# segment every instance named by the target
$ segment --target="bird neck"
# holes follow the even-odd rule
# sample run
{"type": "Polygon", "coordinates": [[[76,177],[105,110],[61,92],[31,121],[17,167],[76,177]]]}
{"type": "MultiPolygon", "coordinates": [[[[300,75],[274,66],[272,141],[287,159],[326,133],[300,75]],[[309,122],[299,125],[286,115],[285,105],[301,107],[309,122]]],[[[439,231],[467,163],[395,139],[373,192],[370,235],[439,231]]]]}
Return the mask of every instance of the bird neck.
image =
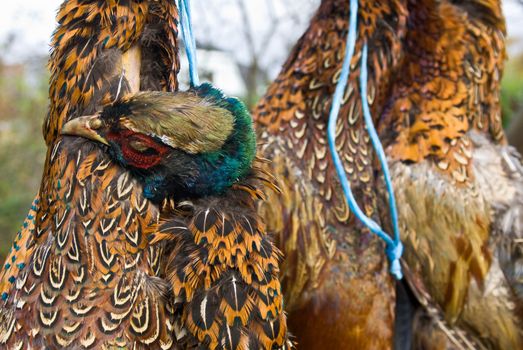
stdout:
{"type": "Polygon", "coordinates": [[[226,98],[220,90],[215,88],[209,84],[203,84],[197,88],[197,92],[200,96],[204,96],[213,100],[231,113],[235,118],[232,132],[222,147],[217,151],[201,154],[198,158],[199,175],[196,179],[193,188],[197,190],[198,195],[205,195],[222,193],[233,184],[247,175],[251,169],[252,163],[255,157],[256,151],[256,139],[253,127],[252,117],[243,103],[239,100],[235,98],[226,98]]]}
{"type": "Polygon", "coordinates": [[[244,177],[250,172],[252,163],[256,153],[256,139],[252,124],[252,120],[242,104],[238,101],[233,103],[233,107],[236,111],[231,111],[236,117],[233,132],[220,151],[204,154],[199,159],[201,171],[198,181],[201,189],[206,193],[222,193],[236,182],[244,177]]]}

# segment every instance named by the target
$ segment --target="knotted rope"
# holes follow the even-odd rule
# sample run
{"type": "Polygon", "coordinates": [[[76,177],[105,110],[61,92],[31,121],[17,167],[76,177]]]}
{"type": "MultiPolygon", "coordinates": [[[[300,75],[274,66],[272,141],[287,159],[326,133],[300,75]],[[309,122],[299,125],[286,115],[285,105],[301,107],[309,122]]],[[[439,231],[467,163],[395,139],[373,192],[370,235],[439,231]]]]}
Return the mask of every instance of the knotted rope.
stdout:
{"type": "Polygon", "coordinates": [[[360,90],[363,113],[366,126],[374,149],[378,157],[383,173],[388,194],[389,206],[394,235],[392,239],[377,223],[366,215],[359,207],[354,196],[342,162],[336,148],[336,127],[343,96],[346,89],[350,72],[350,66],[354,53],[357,34],[357,22],[358,0],[350,0],[350,17],[345,56],[340,77],[337,83],[330,112],[327,132],[329,146],[338,177],[350,209],[354,214],[371,232],[375,234],[387,244],[386,253],[390,262],[390,273],[398,280],[403,277],[399,260],[403,252],[403,246],[400,239],[397,210],[393,188],[385,154],[378,135],[374,126],[367,98],[367,82],[368,78],[367,63],[367,43],[364,44],[361,57],[360,90]]]}

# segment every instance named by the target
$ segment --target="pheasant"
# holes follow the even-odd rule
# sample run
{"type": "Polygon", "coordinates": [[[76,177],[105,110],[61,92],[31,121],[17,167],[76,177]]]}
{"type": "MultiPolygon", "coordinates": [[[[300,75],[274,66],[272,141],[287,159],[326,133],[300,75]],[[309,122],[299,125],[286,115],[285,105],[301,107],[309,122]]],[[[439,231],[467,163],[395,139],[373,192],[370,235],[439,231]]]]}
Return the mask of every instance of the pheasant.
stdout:
{"type": "Polygon", "coordinates": [[[128,96],[106,107],[99,114],[73,119],[65,125],[61,133],[79,136],[107,145],[111,159],[130,171],[142,184],[145,197],[156,203],[170,202],[173,210],[168,214],[163,213],[160,227],[151,239],[152,243],[164,242],[166,251],[162,258],[165,262],[165,273],[177,302],[177,322],[191,337],[180,342],[187,344],[182,348],[235,349],[285,349],[287,345],[286,323],[278,274],[279,252],[265,232],[263,223],[257,216],[255,202],[264,195],[258,183],[263,181],[275,190],[268,174],[263,174],[251,168],[256,152],[256,140],[251,118],[244,105],[238,99],[224,97],[221,92],[207,83],[186,92],[169,93],[161,92],[142,92],[128,96]]]}
{"type": "MultiPolygon", "coordinates": [[[[327,143],[327,123],[335,86],[339,78],[346,45],[349,17],[349,0],[323,0],[309,27],[296,45],[281,72],[254,110],[256,122],[260,130],[263,156],[273,161],[264,167],[277,177],[283,191],[283,196],[269,194],[268,200],[262,203],[259,210],[267,223],[268,231],[276,234],[279,246],[285,255],[282,265],[282,281],[289,320],[289,328],[301,349],[390,349],[393,344],[395,284],[389,275],[383,244],[375,237],[350,213],[334,169],[327,143]]],[[[393,83],[392,73],[402,57],[402,40],[406,31],[406,4],[401,1],[376,2],[360,0],[358,36],[349,84],[343,98],[338,127],[337,147],[351,181],[356,198],[366,214],[379,222],[380,215],[375,185],[374,156],[363,120],[358,83],[359,68],[357,64],[364,41],[369,43],[369,98],[374,116],[381,113],[389,89],[393,83]]]]}
{"type": "Polygon", "coordinates": [[[1,342],[9,347],[60,348],[74,346],[81,348],[169,348],[284,349],[289,345],[278,277],[278,251],[272,244],[255,212],[254,201],[263,195],[256,178],[243,179],[250,172],[255,150],[255,140],[249,115],[237,100],[224,98],[219,92],[207,86],[200,87],[197,93],[164,94],[157,92],[130,94],[140,89],[174,91],[177,87],[176,8],[168,2],[148,1],[127,2],[123,5],[114,2],[70,1],[61,6],[52,59],[51,108],[44,130],[50,150],[39,201],[31,209],[37,214],[33,226],[26,228],[17,244],[28,248],[17,267],[22,271],[11,270],[14,287],[7,289],[2,315],[1,342]],[[59,133],[82,136],[110,145],[103,149],[80,137],[63,137],[59,133]],[[101,104],[110,105],[96,118],[78,116],[97,111],[101,104]],[[105,138],[85,130],[108,131],[105,138]],[[162,224],[157,224],[160,211],[162,224]]]}
{"type": "MultiPolygon", "coordinates": [[[[379,216],[386,226],[389,222],[388,213],[379,210],[385,203],[384,185],[374,179],[373,156],[363,124],[358,83],[363,42],[369,45],[369,100],[383,140],[386,144],[399,204],[402,238],[405,242],[405,270],[408,283],[430,318],[429,324],[416,323],[413,349],[520,349],[522,272],[520,219],[521,165],[518,156],[504,144],[499,105],[499,82],[504,60],[504,22],[498,1],[413,1],[360,2],[358,34],[348,87],[344,93],[336,144],[358,200],[370,216],[379,216]]],[[[265,157],[274,159],[269,170],[282,180],[285,197],[272,196],[259,209],[266,216],[269,231],[275,231],[285,258],[282,271],[290,328],[303,348],[391,348],[393,290],[380,259],[382,246],[366,232],[348,211],[340,186],[329,174],[335,174],[326,141],[327,118],[335,85],[339,78],[347,33],[349,5],[347,1],[324,0],[281,72],[255,110],[255,118],[262,131],[265,157]]],[[[401,339],[405,320],[410,323],[409,315],[398,314],[397,336],[401,339]]],[[[396,347],[405,349],[411,341],[397,340],[396,347]]]]}
{"type": "Polygon", "coordinates": [[[459,333],[447,338],[449,332],[435,331],[430,321],[417,331],[413,348],[440,349],[458,346],[462,349],[480,348],[495,349],[523,349],[523,265],[521,239],[523,175],[519,154],[506,144],[502,126],[500,102],[500,82],[505,56],[505,24],[499,0],[458,1],[408,1],[408,31],[405,41],[405,54],[380,122],[383,139],[386,145],[397,195],[405,251],[404,255],[408,282],[423,305],[437,307],[450,327],[464,329],[477,343],[459,344],[459,333]]]}
{"type": "Polygon", "coordinates": [[[9,349],[114,348],[119,347],[157,349],[167,349],[176,347],[176,334],[173,328],[173,310],[167,297],[168,285],[161,277],[164,273],[161,261],[162,245],[151,245],[147,239],[157,228],[159,207],[145,198],[141,184],[97,146],[78,138],[64,138],[59,133],[66,122],[80,116],[94,113],[104,100],[113,100],[127,93],[140,90],[176,90],[179,65],[176,40],[178,12],[171,0],[148,1],[139,0],[119,1],[68,0],[62,4],[57,16],[58,27],[53,35],[50,68],[49,112],[44,124],[44,136],[48,150],[42,181],[37,200],[5,266],[2,277],[2,305],[0,311],[0,345],[9,349]]]}

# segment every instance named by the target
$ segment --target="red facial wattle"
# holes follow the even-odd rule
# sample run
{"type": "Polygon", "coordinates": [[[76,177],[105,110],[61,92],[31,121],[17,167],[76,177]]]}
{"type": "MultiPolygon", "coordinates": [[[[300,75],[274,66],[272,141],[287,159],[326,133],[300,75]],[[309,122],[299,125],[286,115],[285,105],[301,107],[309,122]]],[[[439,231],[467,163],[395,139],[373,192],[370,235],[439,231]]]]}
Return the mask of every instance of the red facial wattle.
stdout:
{"type": "Polygon", "coordinates": [[[169,151],[169,147],[161,144],[148,136],[128,130],[125,130],[117,133],[109,133],[107,136],[108,139],[119,144],[121,148],[122,156],[129,166],[131,166],[142,169],[148,169],[159,164],[161,161],[163,156],[169,151]],[[146,152],[141,152],[130,146],[130,141],[139,141],[150,149],[146,152]]]}

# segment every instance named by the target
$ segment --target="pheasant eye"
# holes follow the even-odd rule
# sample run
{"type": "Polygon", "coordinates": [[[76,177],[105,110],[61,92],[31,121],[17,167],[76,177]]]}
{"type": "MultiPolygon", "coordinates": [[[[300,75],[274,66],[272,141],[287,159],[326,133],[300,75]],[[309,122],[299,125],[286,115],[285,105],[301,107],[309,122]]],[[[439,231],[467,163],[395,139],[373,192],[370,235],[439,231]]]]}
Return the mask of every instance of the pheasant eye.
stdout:
{"type": "Polygon", "coordinates": [[[125,131],[118,133],[116,138],[115,136],[112,141],[120,147],[122,157],[127,165],[142,169],[147,169],[159,164],[162,160],[164,155],[169,152],[169,147],[165,146],[148,136],[143,134],[134,132],[126,129],[125,131]]]}
{"type": "Polygon", "coordinates": [[[151,150],[151,148],[148,144],[143,141],[137,139],[133,139],[128,142],[130,147],[139,152],[145,152],[149,150],[151,150]]]}

